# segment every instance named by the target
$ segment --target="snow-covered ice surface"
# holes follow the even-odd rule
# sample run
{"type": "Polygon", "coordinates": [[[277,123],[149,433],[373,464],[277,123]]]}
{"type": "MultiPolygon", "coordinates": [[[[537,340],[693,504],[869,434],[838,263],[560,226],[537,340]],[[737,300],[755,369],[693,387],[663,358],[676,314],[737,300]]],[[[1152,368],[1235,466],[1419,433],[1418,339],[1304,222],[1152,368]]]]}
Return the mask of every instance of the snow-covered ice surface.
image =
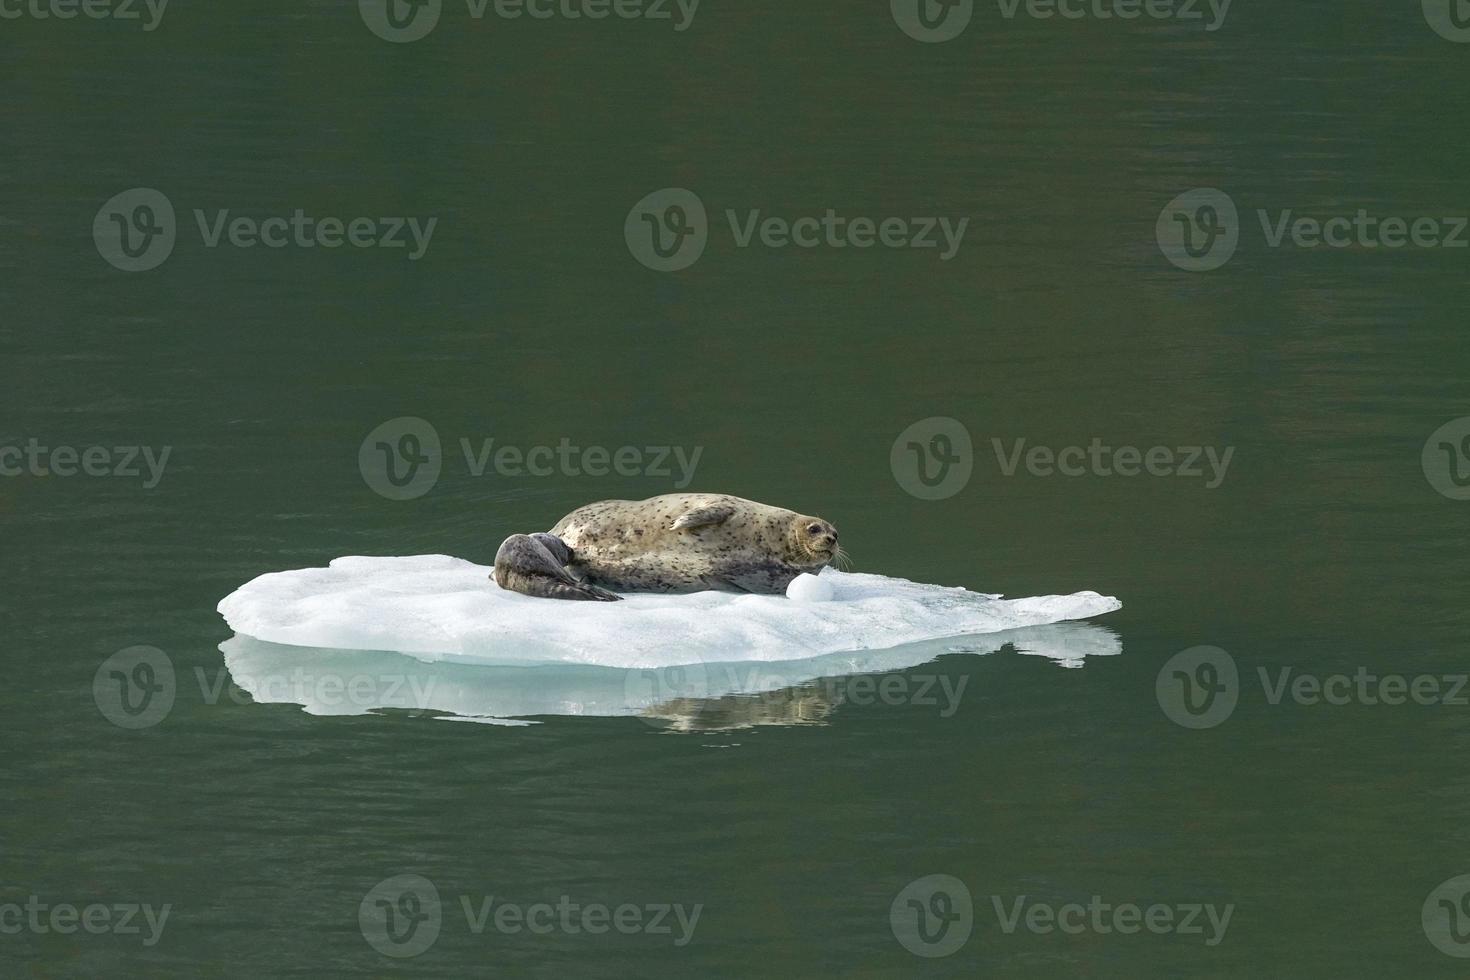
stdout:
{"type": "Polygon", "coordinates": [[[631,595],[617,603],[561,601],[533,598],[499,589],[485,567],[449,556],[343,557],[326,567],[269,573],[250,581],[220,602],[218,610],[237,633],[269,644],[407,654],[419,661],[487,665],[582,665],[621,669],[669,667],[684,664],[802,661],[825,655],[881,650],[948,637],[971,637],[1098,616],[1121,608],[1119,600],[1092,592],[1012,599],[876,575],[824,570],[816,580],[806,575],[794,582],[787,597],[706,592],[689,595],[631,595]]]}

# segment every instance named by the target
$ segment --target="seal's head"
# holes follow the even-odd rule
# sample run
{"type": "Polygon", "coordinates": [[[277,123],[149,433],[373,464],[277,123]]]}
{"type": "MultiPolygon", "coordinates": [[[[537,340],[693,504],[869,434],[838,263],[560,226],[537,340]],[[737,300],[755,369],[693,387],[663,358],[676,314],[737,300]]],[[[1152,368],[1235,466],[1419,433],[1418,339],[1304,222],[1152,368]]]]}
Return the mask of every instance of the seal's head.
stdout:
{"type": "Polygon", "coordinates": [[[817,570],[846,557],[838,542],[838,532],[832,524],[818,517],[797,515],[792,519],[788,534],[788,541],[793,557],[793,565],[817,570]]]}

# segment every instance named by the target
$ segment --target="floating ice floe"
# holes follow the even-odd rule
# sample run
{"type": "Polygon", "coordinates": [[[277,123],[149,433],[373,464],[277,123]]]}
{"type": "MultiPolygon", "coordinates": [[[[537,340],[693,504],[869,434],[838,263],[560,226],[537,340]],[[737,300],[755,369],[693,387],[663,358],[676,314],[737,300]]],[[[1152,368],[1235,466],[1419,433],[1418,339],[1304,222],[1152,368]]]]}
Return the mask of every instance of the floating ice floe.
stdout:
{"type": "Polygon", "coordinates": [[[870,574],[846,573],[830,568],[795,580],[785,597],[704,592],[688,595],[635,594],[615,604],[534,598],[500,589],[489,576],[492,569],[450,556],[430,555],[409,557],[343,557],[325,567],[270,573],[252,580],[221,601],[218,610],[237,633],[272,644],[340,650],[391,651],[425,662],[509,666],[557,664],[627,669],[722,663],[804,661],[827,655],[881,650],[948,637],[968,638],[1098,616],[1121,608],[1119,600],[1093,592],[1013,599],[870,574]]]}

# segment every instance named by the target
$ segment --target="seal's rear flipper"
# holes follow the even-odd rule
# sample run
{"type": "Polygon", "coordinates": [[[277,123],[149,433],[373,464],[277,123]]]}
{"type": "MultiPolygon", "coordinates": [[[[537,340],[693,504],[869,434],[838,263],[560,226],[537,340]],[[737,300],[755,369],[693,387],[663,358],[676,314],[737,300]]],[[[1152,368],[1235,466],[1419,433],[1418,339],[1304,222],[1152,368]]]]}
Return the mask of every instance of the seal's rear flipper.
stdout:
{"type": "Polygon", "coordinates": [[[502,588],[535,597],[599,601],[618,601],[621,597],[607,590],[578,580],[564,567],[571,557],[571,549],[559,539],[549,534],[540,533],[533,535],[513,534],[503,542],[496,555],[493,578],[502,588]]]}

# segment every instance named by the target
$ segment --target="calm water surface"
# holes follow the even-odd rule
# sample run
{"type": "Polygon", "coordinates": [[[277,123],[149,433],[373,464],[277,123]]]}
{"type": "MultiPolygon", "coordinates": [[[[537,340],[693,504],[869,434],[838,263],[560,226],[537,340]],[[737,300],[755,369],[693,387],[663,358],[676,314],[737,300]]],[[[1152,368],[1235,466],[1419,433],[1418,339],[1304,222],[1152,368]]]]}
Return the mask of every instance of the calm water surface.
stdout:
{"type": "Polygon", "coordinates": [[[1218,31],[1175,20],[1038,19],[978,3],[968,30],[941,45],[907,38],[883,3],[704,2],[693,21],[477,19],[448,1],[432,34],[409,44],[375,38],[354,3],[175,4],[152,32],[136,21],[0,20],[0,357],[5,369],[0,445],[172,447],[162,480],[25,474],[0,480],[6,683],[0,686],[0,903],[172,905],[162,935],[0,933],[5,976],[1453,976],[1464,968],[1427,939],[1420,912],[1439,883],[1470,872],[1470,706],[1270,703],[1257,671],[1420,676],[1470,672],[1465,595],[1470,504],[1434,491],[1420,463],[1430,433],[1470,411],[1467,250],[1271,247],[1257,215],[1446,217],[1470,212],[1468,45],[1436,35],[1417,4],[1236,3],[1218,31]],[[860,570],[1019,596],[1093,589],[1121,597],[1124,609],[1099,621],[1122,651],[1069,670],[1044,657],[944,652],[897,675],[966,685],[956,710],[810,690],[670,708],[665,719],[545,715],[522,727],[451,723],[411,710],[332,718],[209,692],[227,678],[218,600],[254,575],[354,555],[449,554],[485,563],[508,532],[540,529],[587,500],[671,492],[668,477],[472,475],[455,451],[460,436],[516,445],[703,446],[694,485],[820,513],[838,524],[860,570]],[[739,247],[724,214],[821,215],[970,218],[960,250],[739,247]],[[316,217],[437,216],[428,249],[207,247],[192,213],[288,217],[297,207],[316,217]],[[1112,446],[1233,448],[1225,478],[1004,475],[992,445],[1087,446],[1095,437],[1112,446]],[[459,900],[702,906],[693,935],[471,930],[459,900]],[[1233,908],[1225,935],[1005,930],[994,908],[1020,898],[1055,909],[1071,902],[1233,908]],[[418,500],[390,501],[367,487],[356,457],[368,431],[403,415],[431,420],[448,447],[440,480],[418,500]],[[631,256],[622,228],[635,201],[666,186],[694,190],[710,213],[706,252],[683,272],[657,273],[631,256]],[[92,222],[107,199],[131,187],[158,188],[177,209],[177,246],[158,269],[127,274],[101,258],[92,222]],[[172,712],[146,730],[114,727],[93,703],[92,678],[106,657],[137,644],[164,650],[179,677],[172,712]],[[1237,252],[1210,273],[1178,270],[1161,254],[1154,227],[1169,200],[1196,187],[1221,189],[1239,207],[1237,252]],[[394,960],[364,941],[358,904],[382,880],[410,872],[432,880],[445,905],[439,938],[419,956],[394,960]],[[918,958],[894,936],[889,907],[910,883],[936,873],[960,879],[974,900],[972,936],[947,958],[918,958]],[[1239,669],[1238,705],[1223,724],[1190,731],[1161,710],[1155,682],[1170,657],[1201,644],[1226,650],[1239,669]],[[974,438],[972,478],[943,501],[909,495],[889,466],[897,434],[931,416],[956,418],[974,438]]]}

